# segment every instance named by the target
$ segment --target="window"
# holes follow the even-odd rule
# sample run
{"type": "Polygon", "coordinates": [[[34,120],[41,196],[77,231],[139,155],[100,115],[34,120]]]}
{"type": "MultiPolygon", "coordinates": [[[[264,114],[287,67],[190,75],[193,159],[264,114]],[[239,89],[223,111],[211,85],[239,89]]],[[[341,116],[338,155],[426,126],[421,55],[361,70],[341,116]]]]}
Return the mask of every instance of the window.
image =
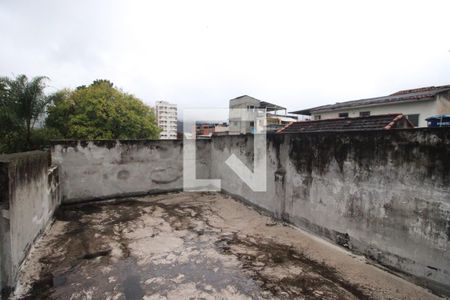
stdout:
{"type": "Polygon", "coordinates": [[[419,125],[419,114],[408,114],[410,115],[406,115],[406,116],[411,123],[416,127],[420,126],[419,125]]]}
{"type": "Polygon", "coordinates": [[[370,111],[362,111],[359,113],[360,117],[366,117],[370,116],[370,111]]]}
{"type": "Polygon", "coordinates": [[[348,118],[348,112],[342,112],[344,113],[339,113],[339,118],[348,118]]]}
{"type": "Polygon", "coordinates": [[[250,121],[250,127],[254,127],[254,121],[250,121]]]}
{"type": "Polygon", "coordinates": [[[321,115],[314,115],[314,120],[320,120],[321,119],[321,115]]]}

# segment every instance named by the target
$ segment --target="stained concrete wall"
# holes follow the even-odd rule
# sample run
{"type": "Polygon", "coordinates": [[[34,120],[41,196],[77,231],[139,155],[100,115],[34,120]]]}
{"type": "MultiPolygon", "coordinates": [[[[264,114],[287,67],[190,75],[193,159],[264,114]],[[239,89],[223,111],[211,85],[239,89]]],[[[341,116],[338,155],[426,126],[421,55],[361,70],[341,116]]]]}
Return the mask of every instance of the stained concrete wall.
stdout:
{"type": "Polygon", "coordinates": [[[225,192],[236,195],[242,199],[273,213],[278,217],[327,238],[340,245],[361,253],[390,268],[415,276],[421,283],[439,291],[450,292],[450,129],[415,129],[409,130],[326,133],[311,133],[268,136],[267,151],[267,192],[252,192],[224,162],[233,153],[249,166],[253,164],[253,138],[249,136],[213,137],[212,144],[211,178],[222,178],[222,188],[225,192]]]}
{"type": "MultiPolygon", "coordinates": [[[[405,130],[269,135],[267,145],[267,192],[253,192],[224,162],[234,153],[251,168],[253,164],[253,139],[251,135],[213,137],[213,140],[197,140],[197,179],[220,179],[223,190],[272,213],[276,216],[328,239],[342,246],[363,254],[388,267],[415,276],[423,284],[437,290],[450,292],[450,130],[441,128],[425,128],[405,130]]],[[[59,164],[64,203],[69,202],[182,189],[182,141],[116,141],[70,142],[56,143],[52,148],[53,160],[59,164]]]]}
{"type": "MultiPolygon", "coordinates": [[[[182,141],[172,140],[106,140],[102,141],[56,141],[52,147],[52,160],[59,165],[62,190],[62,203],[81,202],[97,199],[138,195],[175,190],[181,190],[183,186],[183,152],[182,141]]],[[[210,141],[197,141],[197,174],[199,178],[209,178],[210,146],[210,141]]]]}
{"type": "Polygon", "coordinates": [[[0,156],[0,240],[0,289],[5,290],[9,287],[13,286],[20,266],[34,241],[45,228],[49,222],[55,209],[59,204],[60,198],[57,171],[57,167],[49,168],[49,153],[41,151],[29,152],[0,156]]]}

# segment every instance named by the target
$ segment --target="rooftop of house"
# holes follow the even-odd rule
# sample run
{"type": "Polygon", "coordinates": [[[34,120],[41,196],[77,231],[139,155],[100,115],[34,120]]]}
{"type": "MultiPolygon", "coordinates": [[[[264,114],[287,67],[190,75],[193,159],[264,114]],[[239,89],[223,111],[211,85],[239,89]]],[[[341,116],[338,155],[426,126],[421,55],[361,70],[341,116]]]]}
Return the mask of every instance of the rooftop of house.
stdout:
{"type": "Polygon", "coordinates": [[[398,114],[373,115],[375,116],[348,118],[338,118],[319,120],[294,122],[289,124],[278,131],[278,133],[291,133],[306,132],[329,131],[369,130],[403,128],[412,128],[414,127],[404,115],[396,113],[398,114]]]}
{"type": "Polygon", "coordinates": [[[258,106],[256,108],[266,109],[267,111],[271,111],[286,110],[286,108],[269,102],[263,101],[247,95],[244,95],[237,97],[230,100],[230,102],[234,100],[238,100],[247,98],[258,102],[258,106]]]}
{"type": "Polygon", "coordinates": [[[404,90],[399,91],[387,96],[363,99],[343,102],[338,102],[334,104],[320,106],[296,111],[290,113],[305,115],[309,115],[313,113],[333,111],[344,109],[360,107],[372,106],[376,105],[387,104],[411,102],[424,101],[433,99],[437,94],[448,91],[450,90],[450,85],[446,85],[442,86],[435,86],[404,90]]]}

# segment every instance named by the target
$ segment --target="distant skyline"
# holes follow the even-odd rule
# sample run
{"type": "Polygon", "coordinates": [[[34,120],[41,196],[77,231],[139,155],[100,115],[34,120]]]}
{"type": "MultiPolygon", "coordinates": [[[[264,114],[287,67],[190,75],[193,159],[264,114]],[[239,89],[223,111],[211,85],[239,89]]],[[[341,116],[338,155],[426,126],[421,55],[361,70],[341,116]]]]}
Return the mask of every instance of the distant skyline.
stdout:
{"type": "Polygon", "coordinates": [[[51,1],[2,0],[0,4],[0,76],[11,76],[25,74],[29,76],[44,75],[51,79],[47,92],[89,84],[96,79],[108,79],[125,91],[134,94],[152,107],[158,99],[176,103],[181,111],[186,108],[227,108],[229,99],[246,94],[262,100],[279,104],[291,111],[331,103],[387,95],[403,89],[450,84],[450,25],[448,21],[450,3],[446,1],[319,1],[309,2],[289,1],[51,1]]]}

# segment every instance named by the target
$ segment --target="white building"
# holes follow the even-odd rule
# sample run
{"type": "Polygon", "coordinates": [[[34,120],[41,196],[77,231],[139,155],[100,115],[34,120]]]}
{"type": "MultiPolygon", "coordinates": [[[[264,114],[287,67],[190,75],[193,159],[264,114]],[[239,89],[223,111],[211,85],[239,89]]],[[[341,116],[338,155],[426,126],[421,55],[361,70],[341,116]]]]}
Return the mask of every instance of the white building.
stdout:
{"type": "Polygon", "coordinates": [[[264,132],[271,129],[267,126],[273,124],[267,121],[270,120],[268,115],[271,111],[273,117],[277,111],[284,110],[284,117],[286,114],[286,108],[268,102],[262,101],[247,95],[245,95],[229,100],[229,134],[233,135],[260,132],[264,132]]]}
{"type": "Polygon", "coordinates": [[[155,108],[158,127],[162,129],[160,135],[160,139],[177,139],[177,108],[176,104],[172,104],[168,102],[164,101],[157,101],[155,108]]]}
{"type": "Polygon", "coordinates": [[[368,116],[398,113],[405,115],[414,126],[419,127],[426,127],[427,123],[426,118],[435,115],[446,114],[450,114],[450,85],[445,86],[429,87],[400,91],[387,96],[350,101],[327,105],[296,111],[291,113],[303,115],[310,115],[315,120],[338,118],[364,117],[368,116]]]}

